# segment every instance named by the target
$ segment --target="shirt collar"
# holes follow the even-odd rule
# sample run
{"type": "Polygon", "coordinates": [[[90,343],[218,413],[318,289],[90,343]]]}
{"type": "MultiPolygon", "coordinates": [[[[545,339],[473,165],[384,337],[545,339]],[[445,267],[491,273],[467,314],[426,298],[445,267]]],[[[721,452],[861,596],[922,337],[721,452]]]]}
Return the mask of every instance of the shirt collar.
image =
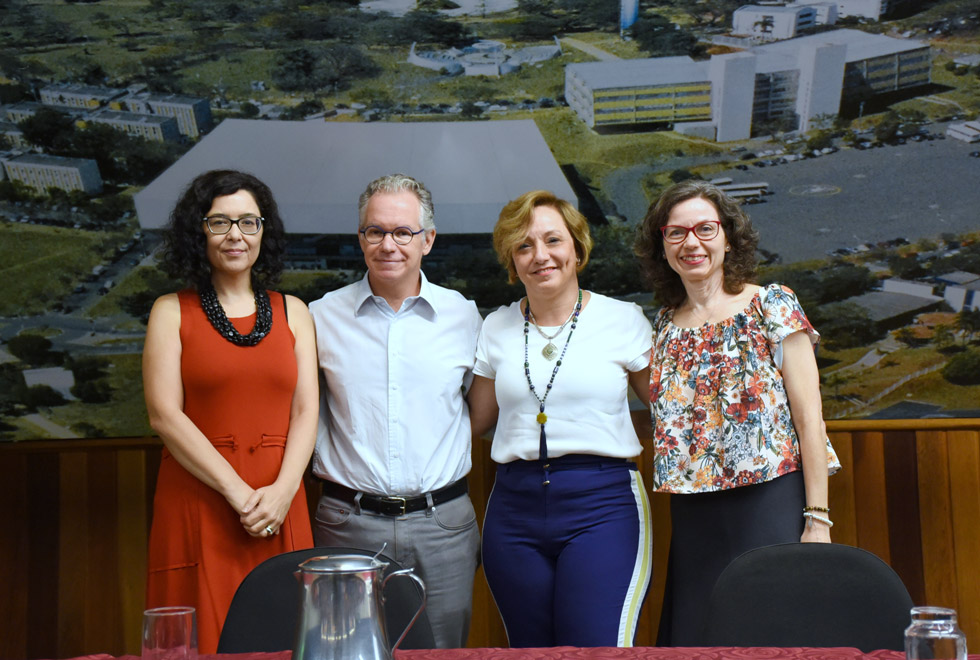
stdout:
{"type": "MultiPolygon", "coordinates": [[[[438,317],[438,306],[436,298],[436,289],[427,279],[424,273],[420,271],[420,291],[418,295],[407,298],[398,313],[405,313],[411,311],[431,321],[435,321],[438,317]]],[[[374,295],[371,289],[367,272],[364,277],[356,284],[354,304],[355,316],[363,314],[368,304],[373,304],[386,313],[393,314],[391,308],[382,297],[374,295]]]]}

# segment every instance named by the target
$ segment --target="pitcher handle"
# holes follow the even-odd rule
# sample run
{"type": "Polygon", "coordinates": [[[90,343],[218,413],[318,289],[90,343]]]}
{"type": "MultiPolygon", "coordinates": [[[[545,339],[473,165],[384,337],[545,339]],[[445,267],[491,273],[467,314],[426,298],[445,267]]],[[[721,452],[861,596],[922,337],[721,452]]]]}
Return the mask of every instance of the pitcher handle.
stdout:
{"type": "Polygon", "coordinates": [[[391,649],[392,653],[396,650],[423,611],[426,605],[426,590],[424,582],[414,573],[414,569],[408,568],[394,571],[387,575],[382,582],[382,591],[389,579],[398,576],[405,576],[414,580],[419,586],[421,590],[422,600],[420,606],[391,649]]]}

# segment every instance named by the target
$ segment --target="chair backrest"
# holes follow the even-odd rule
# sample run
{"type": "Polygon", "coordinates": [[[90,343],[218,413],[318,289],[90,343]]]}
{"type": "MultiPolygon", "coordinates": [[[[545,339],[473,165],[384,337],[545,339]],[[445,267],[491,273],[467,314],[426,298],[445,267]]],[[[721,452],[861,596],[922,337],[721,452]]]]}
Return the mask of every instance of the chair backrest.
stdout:
{"type": "MultiPolygon", "coordinates": [[[[286,553],[269,558],[254,568],[241,583],[234,597],[222,629],[217,649],[218,653],[276,652],[292,649],[295,641],[296,628],[300,613],[302,593],[301,586],[293,574],[301,563],[309,558],[331,554],[354,554],[374,556],[376,551],[343,547],[316,547],[286,553]]],[[[421,603],[421,595],[412,580],[394,579],[388,582],[384,590],[385,602],[384,606],[387,635],[391,644],[397,640],[421,603]]],[[[434,639],[428,618],[424,610],[399,647],[409,649],[434,648],[434,639]]],[[[382,553],[377,559],[389,563],[384,575],[403,567],[382,553]]]]}
{"type": "Polygon", "coordinates": [[[827,647],[855,647],[865,652],[880,649],[903,650],[904,630],[909,623],[912,600],[898,575],[877,556],[862,549],[839,544],[791,543],[763,547],[749,551],[736,558],[721,574],[709,598],[703,643],[708,646],[827,647]]]}

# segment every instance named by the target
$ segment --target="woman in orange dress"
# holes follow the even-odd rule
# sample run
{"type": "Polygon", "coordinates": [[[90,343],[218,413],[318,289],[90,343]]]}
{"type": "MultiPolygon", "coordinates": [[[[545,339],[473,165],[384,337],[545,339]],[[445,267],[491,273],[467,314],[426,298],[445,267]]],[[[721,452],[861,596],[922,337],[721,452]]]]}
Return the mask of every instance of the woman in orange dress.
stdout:
{"type": "Polygon", "coordinates": [[[190,287],[157,299],[150,314],[143,357],[144,390],[150,423],[165,444],[158,478],[149,548],[147,606],[190,605],[196,607],[200,653],[215,653],[223,623],[236,588],[251,569],[268,557],[314,545],[302,479],[314,445],[318,412],[317,364],[312,319],[301,300],[265,289],[281,275],[285,233],[271,190],[255,177],[238,171],[218,170],[200,175],[188,186],[172,213],[162,261],[165,272],[190,287]]]}

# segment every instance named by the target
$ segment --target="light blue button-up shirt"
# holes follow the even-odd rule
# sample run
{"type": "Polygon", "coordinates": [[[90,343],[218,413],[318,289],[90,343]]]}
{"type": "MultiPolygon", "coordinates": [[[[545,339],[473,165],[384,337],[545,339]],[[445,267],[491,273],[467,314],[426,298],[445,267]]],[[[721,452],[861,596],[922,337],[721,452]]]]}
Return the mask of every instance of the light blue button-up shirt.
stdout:
{"type": "Polygon", "coordinates": [[[441,488],[465,476],[471,468],[471,430],[463,391],[471,382],[476,342],[482,321],[475,304],[455,291],[428,283],[423,273],[419,295],[407,298],[396,313],[383,297],[373,295],[367,278],[327,294],[309,306],[316,328],[319,366],[321,371],[321,406],[313,468],[315,475],[370,494],[413,496],[441,488]]]}

